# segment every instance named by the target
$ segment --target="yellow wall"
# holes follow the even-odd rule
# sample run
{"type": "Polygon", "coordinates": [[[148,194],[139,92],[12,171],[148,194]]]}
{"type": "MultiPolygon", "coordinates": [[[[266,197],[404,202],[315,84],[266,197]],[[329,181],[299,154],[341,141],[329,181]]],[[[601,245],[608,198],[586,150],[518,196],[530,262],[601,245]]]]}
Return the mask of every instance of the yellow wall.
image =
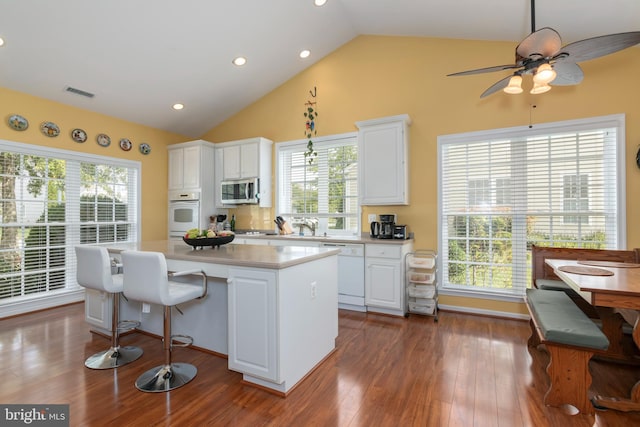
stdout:
{"type": "Polygon", "coordinates": [[[0,115],[2,119],[0,126],[0,139],[75,151],[91,154],[141,161],[142,203],[141,216],[142,240],[166,239],[167,235],[167,152],[166,148],[168,144],[186,141],[191,138],[147,127],[88,111],[75,108],[0,87],[0,115]],[[29,128],[24,131],[16,131],[7,126],[7,117],[17,113],[29,120],[29,128]],[[56,123],[61,129],[60,135],[53,138],[44,136],[39,130],[40,122],[49,121],[56,123]],[[76,143],[71,138],[70,133],[73,128],[83,128],[88,134],[88,140],[84,143],[76,143]],[[105,133],[111,137],[110,147],[102,147],[97,144],[95,138],[98,133],[105,133]],[[119,148],[120,138],[129,138],[135,145],[130,151],[126,152],[119,148]],[[143,141],[151,145],[151,153],[143,156],[137,147],[143,141]]]}
{"type": "MultiPolygon", "coordinates": [[[[363,224],[367,223],[367,213],[396,213],[400,223],[407,223],[415,234],[415,248],[437,248],[437,135],[528,125],[531,111],[533,124],[621,113],[626,113],[627,213],[627,247],[640,247],[640,225],[634,220],[640,217],[640,173],[635,165],[635,155],[640,143],[640,103],[637,99],[637,77],[640,73],[640,48],[632,48],[607,57],[581,63],[586,78],[579,86],[556,87],[544,95],[528,95],[531,79],[525,78],[523,95],[509,96],[500,92],[484,99],[479,98],[480,94],[493,83],[506,76],[508,72],[459,77],[446,77],[448,73],[489,66],[512,63],[516,43],[403,37],[359,36],[204,135],[203,139],[215,142],[261,136],[271,139],[275,142],[302,139],[304,127],[303,109],[310,89],[316,86],[319,117],[316,122],[319,136],[356,131],[355,121],[408,113],[413,121],[410,131],[410,206],[363,207],[363,224]]],[[[501,311],[526,312],[521,304],[496,303],[470,298],[441,297],[441,303],[501,311]]],[[[244,227],[243,221],[248,215],[238,217],[238,227],[244,227]]]]}

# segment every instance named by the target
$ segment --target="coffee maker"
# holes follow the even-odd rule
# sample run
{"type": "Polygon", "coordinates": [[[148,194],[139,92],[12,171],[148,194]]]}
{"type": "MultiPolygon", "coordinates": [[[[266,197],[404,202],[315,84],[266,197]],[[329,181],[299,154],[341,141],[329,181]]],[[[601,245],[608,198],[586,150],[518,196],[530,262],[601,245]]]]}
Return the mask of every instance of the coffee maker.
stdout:
{"type": "Polygon", "coordinates": [[[379,233],[378,238],[383,239],[393,239],[395,220],[395,214],[387,214],[383,215],[379,215],[380,219],[380,229],[379,233]]]}

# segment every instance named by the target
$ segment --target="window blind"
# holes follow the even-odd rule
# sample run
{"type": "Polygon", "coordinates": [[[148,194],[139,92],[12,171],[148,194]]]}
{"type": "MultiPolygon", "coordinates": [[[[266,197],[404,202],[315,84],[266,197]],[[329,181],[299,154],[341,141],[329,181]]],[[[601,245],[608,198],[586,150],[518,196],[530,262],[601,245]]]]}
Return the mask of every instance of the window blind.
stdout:
{"type": "Polygon", "coordinates": [[[78,153],[8,142],[0,142],[0,182],[2,186],[0,205],[0,305],[19,299],[31,298],[78,289],[75,273],[76,269],[75,245],[135,241],[138,235],[139,185],[139,163],[98,156],[88,156],[78,153]]]}
{"type": "Polygon", "coordinates": [[[444,288],[486,293],[523,295],[525,287],[530,286],[530,245],[594,248],[617,248],[624,244],[624,183],[621,179],[623,168],[624,119],[620,116],[609,117],[536,126],[534,129],[520,128],[439,137],[440,258],[444,288]]]}
{"type": "Polygon", "coordinates": [[[276,209],[279,215],[284,217],[292,224],[310,221],[317,223],[316,233],[357,234],[359,230],[359,217],[357,169],[357,135],[348,134],[314,139],[314,148],[317,154],[311,163],[304,153],[307,149],[307,140],[280,143],[276,144],[277,170],[277,190],[276,209]]]}

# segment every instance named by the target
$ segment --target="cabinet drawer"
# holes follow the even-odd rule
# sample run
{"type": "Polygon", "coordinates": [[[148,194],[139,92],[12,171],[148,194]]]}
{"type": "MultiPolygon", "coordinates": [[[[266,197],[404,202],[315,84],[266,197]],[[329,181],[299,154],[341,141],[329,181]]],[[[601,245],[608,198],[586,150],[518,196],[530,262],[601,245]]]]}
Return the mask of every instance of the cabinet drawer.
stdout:
{"type": "Polygon", "coordinates": [[[365,254],[367,257],[390,258],[399,260],[402,255],[402,247],[398,245],[386,245],[366,244],[365,247],[365,254]]]}

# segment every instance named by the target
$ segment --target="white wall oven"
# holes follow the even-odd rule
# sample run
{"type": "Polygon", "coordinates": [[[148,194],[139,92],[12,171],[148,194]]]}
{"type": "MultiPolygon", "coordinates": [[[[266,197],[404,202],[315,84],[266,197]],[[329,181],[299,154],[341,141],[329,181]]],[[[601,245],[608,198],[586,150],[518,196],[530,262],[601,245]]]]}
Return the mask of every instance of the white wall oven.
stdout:
{"type": "Polygon", "coordinates": [[[169,238],[183,237],[187,230],[194,228],[199,228],[200,218],[200,196],[199,192],[187,192],[173,191],[169,193],[169,213],[168,211],[169,238]]]}

